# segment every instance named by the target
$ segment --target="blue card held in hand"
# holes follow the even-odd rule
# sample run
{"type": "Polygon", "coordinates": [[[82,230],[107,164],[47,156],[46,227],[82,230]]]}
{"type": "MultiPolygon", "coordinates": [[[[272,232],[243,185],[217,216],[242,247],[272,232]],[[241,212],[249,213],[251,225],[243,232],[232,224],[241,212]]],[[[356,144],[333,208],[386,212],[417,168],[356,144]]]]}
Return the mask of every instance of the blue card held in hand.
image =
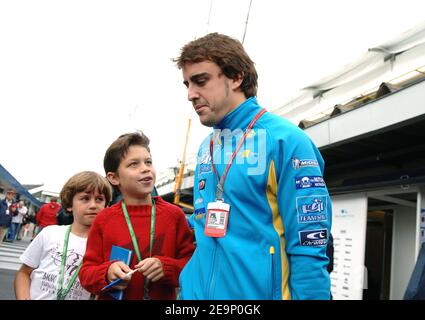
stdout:
{"type": "MultiPolygon", "coordinates": [[[[129,265],[131,260],[132,254],[132,250],[131,250],[121,247],[113,245],[111,250],[110,257],[110,261],[114,260],[118,260],[123,262],[128,265],[129,265]]],[[[117,289],[113,290],[108,291],[108,292],[113,298],[118,300],[122,300],[124,295],[124,291],[122,290],[115,290],[117,289]]],[[[114,280],[115,284],[119,282],[120,281],[114,280]]]]}

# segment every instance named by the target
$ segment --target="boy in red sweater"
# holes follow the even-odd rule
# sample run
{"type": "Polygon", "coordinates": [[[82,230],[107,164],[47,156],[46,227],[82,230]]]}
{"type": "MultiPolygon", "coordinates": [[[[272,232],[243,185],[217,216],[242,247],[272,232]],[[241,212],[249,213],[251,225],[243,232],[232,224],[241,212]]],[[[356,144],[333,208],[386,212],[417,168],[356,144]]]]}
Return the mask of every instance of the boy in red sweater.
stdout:
{"type": "Polygon", "coordinates": [[[122,193],[124,199],[99,213],[93,223],[88,237],[87,246],[79,276],[81,284],[86,290],[98,296],[99,299],[112,299],[108,294],[100,290],[109,283],[119,278],[124,280],[111,288],[124,290],[124,299],[175,299],[178,285],[178,278],[182,269],[191,257],[194,250],[193,237],[183,212],[179,207],[166,202],[160,197],[152,197],[151,193],[154,187],[156,173],[152,163],[149,147],[149,140],[141,131],[120,136],[107,150],[104,159],[104,168],[109,182],[122,193]],[[133,251],[131,262],[129,266],[122,262],[109,260],[112,245],[123,247],[133,251]],[[133,269],[139,269],[129,277],[125,275],[133,269]]]}

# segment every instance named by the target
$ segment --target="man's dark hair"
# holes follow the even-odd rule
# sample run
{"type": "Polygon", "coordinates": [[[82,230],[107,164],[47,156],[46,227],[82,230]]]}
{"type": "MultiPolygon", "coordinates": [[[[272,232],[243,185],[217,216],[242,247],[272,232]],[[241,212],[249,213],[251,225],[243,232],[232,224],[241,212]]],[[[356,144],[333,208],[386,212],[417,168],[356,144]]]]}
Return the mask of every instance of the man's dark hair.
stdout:
{"type": "Polygon", "coordinates": [[[104,159],[104,169],[106,174],[109,172],[117,172],[119,166],[121,161],[126,155],[128,151],[129,147],[134,145],[141,146],[145,148],[150,152],[149,145],[149,138],[140,131],[132,133],[129,133],[122,135],[110,145],[105,154],[104,159]]]}
{"type": "Polygon", "coordinates": [[[245,51],[241,43],[237,40],[225,35],[217,33],[211,33],[203,37],[192,41],[185,45],[181,50],[180,56],[173,60],[181,70],[186,63],[197,63],[205,61],[211,61],[217,64],[223,73],[227,78],[235,80],[241,78],[243,79],[240,88],[246,98],[256,96],[258,84],[257,83],[258,76],[253,62],[245,51]]]}

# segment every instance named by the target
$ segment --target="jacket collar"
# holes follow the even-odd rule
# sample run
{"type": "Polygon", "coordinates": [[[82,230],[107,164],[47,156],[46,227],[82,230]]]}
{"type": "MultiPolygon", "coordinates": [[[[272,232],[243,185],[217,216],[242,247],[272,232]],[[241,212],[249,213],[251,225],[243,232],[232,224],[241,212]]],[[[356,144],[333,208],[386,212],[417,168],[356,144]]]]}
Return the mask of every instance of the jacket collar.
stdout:
{"type": "Polygon", "coordinates": [[[228,129],[232,130],[239,129],[245,130],[248,126],[251,121],[255,116],[261,109],[261,108],[258,104],[256,97],[250,97],[237,107],[225,116],[221,121],[213,128],[222,130],[224,129],[228,129]]]}

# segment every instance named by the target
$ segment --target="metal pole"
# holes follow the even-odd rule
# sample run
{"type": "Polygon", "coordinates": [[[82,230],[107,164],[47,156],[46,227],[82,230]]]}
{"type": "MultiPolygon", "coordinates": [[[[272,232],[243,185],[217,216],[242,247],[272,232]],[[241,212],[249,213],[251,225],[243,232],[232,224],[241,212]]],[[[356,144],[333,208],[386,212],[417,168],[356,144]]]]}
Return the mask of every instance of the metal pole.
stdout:
{"type": "Polygon", "coordinates": [[[251,8],[252,0],[250,0],[249,8],[248,10],[245,24],[245,28],[242,41],[242,44],[244,44],[244,42],[246,34],[248,24],[249,16],[251,8]]]}
{"type": "Polygon", "coordinates": [[[206,34],[208,34],[209,30],[210,22],[211,13],[213,4],[213,0],[210,0],[210,5],[208,17],[207,26],[206,34]]]}
{"type": "Polygon", "coordinates": [[[185,144],[183,153],[183,157],[181,162],[180,169],[178,175],[176,179],[175,187],[174,204],[178,205],[180,201],[180,190],[182,183],[184,172],[185,163],[186,155],[186,151],[188,142],[189,134],[190,129],[191,119],[189,118],[185,144]]]}

